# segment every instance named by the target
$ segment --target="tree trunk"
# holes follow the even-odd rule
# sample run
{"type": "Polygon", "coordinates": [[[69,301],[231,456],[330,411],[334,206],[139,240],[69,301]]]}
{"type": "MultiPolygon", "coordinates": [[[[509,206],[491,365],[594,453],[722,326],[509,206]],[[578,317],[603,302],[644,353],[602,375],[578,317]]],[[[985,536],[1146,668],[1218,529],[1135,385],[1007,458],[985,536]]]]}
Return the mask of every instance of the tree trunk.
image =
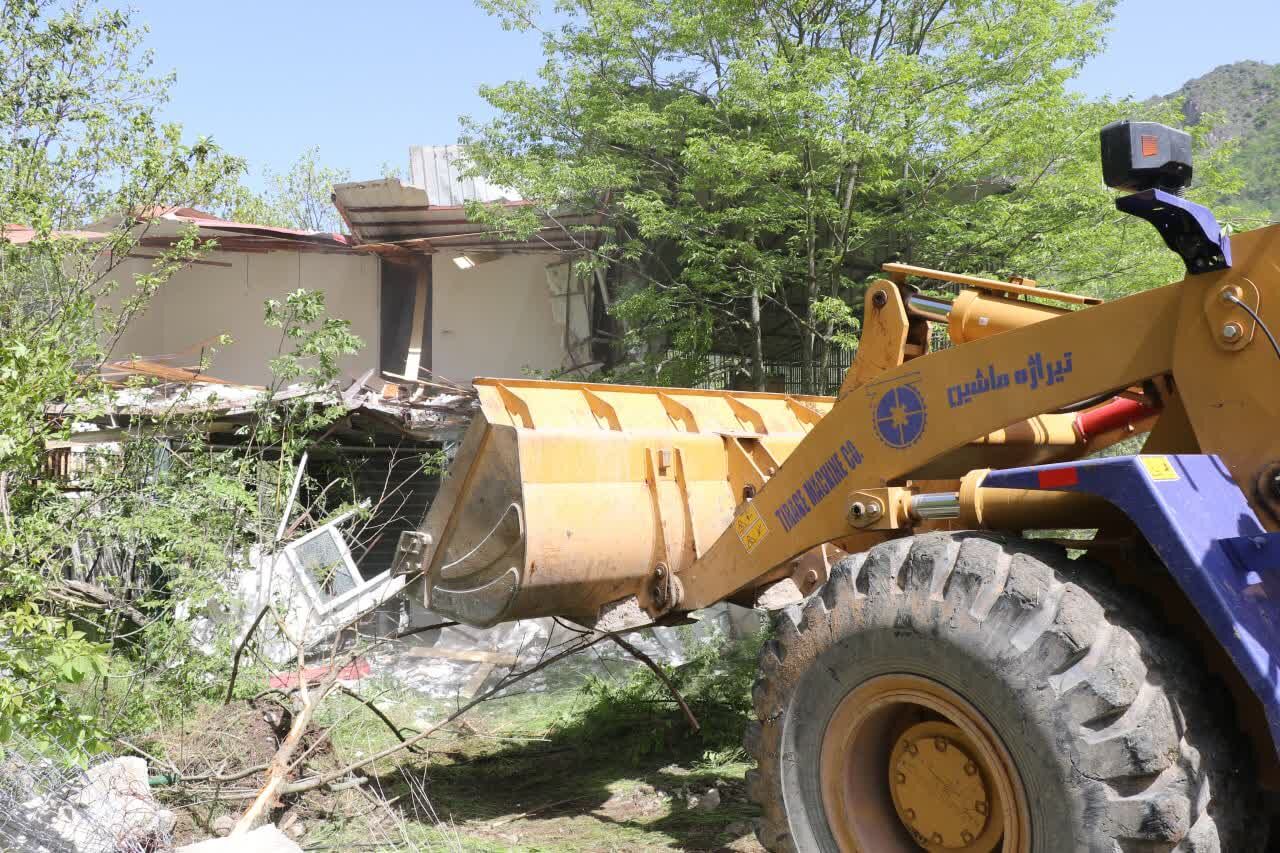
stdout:
{"type": "Polygon", "coordinates": [[[766,381],[764,364],[763,341],[761,318],[761,301],[758,286],[752,290],[750,298],[751,344],[751,377],[752,387],[757,391],[766,391],[766,381]]]}
{"type": "MultiPolygon", "coordinates": [[[[817,226],[813,210],[813,191],[811,186],[806,188],[807,265],[804,290],[805,298],[803,309],[804,327],[801,328],[802,392],[806,394],[816,393],[814,370],[815,333],[813,323],[812,305],[818,294],[817,247],[817,226]]],[[[806,165],[811,171],[812,162],[806,150],[806,165]]]]}
{"type": "MultiPolygon", "coordinates": [[[[815,389],[814,355],[815,345],[815,335],[808,329],[803,329],[801,336],[802,382],[802,393],[811,394],[817,393],[815,389]]],[[[806,320],[811,320],[808,303],[805,307],[806,320]]]]}

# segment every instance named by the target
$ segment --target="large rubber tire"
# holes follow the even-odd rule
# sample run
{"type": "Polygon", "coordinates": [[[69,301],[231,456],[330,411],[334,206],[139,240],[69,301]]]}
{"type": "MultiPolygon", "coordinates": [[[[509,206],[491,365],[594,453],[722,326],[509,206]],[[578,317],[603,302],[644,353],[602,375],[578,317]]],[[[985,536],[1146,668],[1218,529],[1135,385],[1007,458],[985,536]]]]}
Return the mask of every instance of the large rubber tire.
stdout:
{"type": "Polygon", "coordinates": [[[838,704],[853,688],[878,675],[903,672],[934,679],[960,695],[985,716],[1009,752],[1028,797],[1032,851],[1181,852],[1264,850],[1267,844],[1248,756],[1241,750],[1225,690],[1210,687],[1197,660],[1158,626],[1141,602],[1113,588],[1105,569],[1084,560],[1069,560],[1060,548],[983,533],[940,533],[889,541],[837,563],[826,586],[801,604],[779,614],[775,636],[763,650],[753,696],[757,719],[747,731],[746,747],[759,764],[747,777],[748,792],[764,811],[756,833],[767,850],[803,853],[837,851],[822,805],[818,760],[826,724],[838,704]]]}

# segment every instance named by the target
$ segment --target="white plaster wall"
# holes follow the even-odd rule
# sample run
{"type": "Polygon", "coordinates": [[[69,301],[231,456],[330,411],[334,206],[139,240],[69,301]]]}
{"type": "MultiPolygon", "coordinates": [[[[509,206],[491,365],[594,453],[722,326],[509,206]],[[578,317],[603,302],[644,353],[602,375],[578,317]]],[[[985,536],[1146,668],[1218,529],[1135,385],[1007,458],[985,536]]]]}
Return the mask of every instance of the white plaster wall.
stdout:
{"type": "MultiPolygon", "coordinates": [[[[438,375],[459,382],[468,383],[477,376],[525,378],[529,371],[555,371],[572,364],[565,350],[565,325],[556,319],[546,273],[547,264],[559,260],[557,256],[536,254],[508,255],[467,270],[458,269],[448,252],[432,256],[432,283],[433,292],[431,369],[438,375]]],[[[588,321],[581,295],[570,299],[570,322],[575,339],[585,338],[588,321]]]]}
{"type": "MultiPolygon", "coordinates": [[[[378,363],[378,263],[376,257],[283,251],[268,253],[213,253],[205,259],[231,266],[195,265],[179,272],[158,290],[145,312],[135,318],[113,351],[112,359],[174,353],[225,333],[234,341],[213,353],[209,374],[244,384],[268,385],[272,380],[268,365],[280,343],[280,331],[264,326],[264,302],[272,298],[282,300],[288,293],[299,288],[324,291],[329,316],[351,322],[353,332],[364,341],[364,349],[343,363],[343,372],[353,377],[378,363]]],[[[131,260],[117,269],[123,291],[109,302],[116,305],[135,273],[147,269],[148,261],[131,260]]]]}

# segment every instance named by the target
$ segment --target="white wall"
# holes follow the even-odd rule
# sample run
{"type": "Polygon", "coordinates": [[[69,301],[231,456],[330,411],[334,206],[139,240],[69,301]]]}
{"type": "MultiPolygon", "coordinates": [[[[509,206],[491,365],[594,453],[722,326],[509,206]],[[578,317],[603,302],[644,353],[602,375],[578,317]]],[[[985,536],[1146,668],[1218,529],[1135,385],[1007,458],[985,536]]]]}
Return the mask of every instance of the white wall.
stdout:
{"type": "MultiPolygon", "coordinates": [[[[379,363],[379,263],[376,256],[278,251],[264,254],[216,252],[204,259],[229,266],[195,265],[179,272],[156,293],[146,311],[134,319],[112,353],[112,360],[176,353],[226,333],[234,342],[214,352],[208,374],[244,384],[266,385],[273,381],[268,366],[279,345],[279,332],[263,325],[264,302],[301,288],[324,291],[330,316],[351,321],[353,332],[366,343],[359,354],[343,363],[344,373],[352,378],[379,363]]],[[[558,371],[575,363],[565,350],[564,305],[569,304],[570,344],[579,361],[584,360],[589,327],[583,284],[575,281],[569,298],[563,296],[568,266],[553,267],[554,288],[548,283],[547,264],[558,264],[558,256],[547,254],[510,255],[460,271],[447,252],[432,257],[431,370],[443,377],[467,384],[474,376],[518,377],[558,371]]],[[[126,291],[133,274],[149,271],[150,261],[133,259],[118,267],[115,276],[126,291]]]]}
{"type": "MultiPolygon", "coordinates": [[[[553,296],[548,282],[547,265],[559,262],[558,256],[546,254],[507,255],[467,270],[458,269],[447,252],[432,257],[432,340],[431,369],[438,375],[465,384],[477,376],[525,378],[529,371],[556,371],[573,364],[565,349],[565,324],[552,306],[565,304],[566,298],[553,296]]],[[[571,340],[580,359],[589,328],[585,299],[580,292],[568,298],[571,340]]],[[[556,274],[562,282],[568,268],[561,266],[556,274]]]]}
{"type": "MultiPolygon", "coordinates": [[[[264,302],[272,298],[282,300],[288,293],[299,288],[324,291],[329,316],[351,322],[353,332],[366,343],[359,354],[343,362],[344,373],[354,377],[378,362],[378,260],[372,255],[348,255],[279,251],[266,254],[213,252],[204,259],[229,266],[195,265],[179,272],[158,290],[145,312],[134,319],[112,353],[113,359],[174,353],[225,333],[234,341],[213,354],[209,375],[245,384],[266,385],[272,381],[269,365],[279,346],[280,331],[264,326],[264,302]]],[[[115,276],[126,292],[133,274],[148,270],[150,261],[133,259],[119,267],[115,276]]]]}

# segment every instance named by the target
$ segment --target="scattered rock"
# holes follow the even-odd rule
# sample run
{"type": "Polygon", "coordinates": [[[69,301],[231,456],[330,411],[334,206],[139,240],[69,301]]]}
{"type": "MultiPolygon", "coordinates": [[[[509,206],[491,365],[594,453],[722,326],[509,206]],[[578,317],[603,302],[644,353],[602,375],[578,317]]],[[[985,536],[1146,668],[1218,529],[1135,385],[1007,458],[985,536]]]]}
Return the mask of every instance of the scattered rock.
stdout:
{"type": "Polygon", "coordinates": [[[717,788],[712,788],[699,797],[691,797],[689,806],[690,810],[694,810],[702,812],[710,812],[719,808],[721,804],[721,796],[717,788]]]}
{"type": "Polygon", "coordinates": [[[273,825],[266,825],[246,834],[232,837],[211,839],[178,848],[174,853],[303,853],[302,848],[273,825]]]}
{"type": "Polygon", "coordinates": [[[137,757],[121,757],[90,767],[78,781],[79,788],[24,803],[21,823],[32,828],[25,848],[29,851],[57,850],[78,853],[104,853],[165,848],[169,842],[176,819],[174,814],[157,803],[151,793],[146,762],[137,757]]]}
{"type": "Polygon", "coordinates": [[[212,820],[211,829],[216,836],[221,837],[225,837],[229,835],[234,827],[236,822],[236,818],[230,815],[222,815],[212,820]]]}

